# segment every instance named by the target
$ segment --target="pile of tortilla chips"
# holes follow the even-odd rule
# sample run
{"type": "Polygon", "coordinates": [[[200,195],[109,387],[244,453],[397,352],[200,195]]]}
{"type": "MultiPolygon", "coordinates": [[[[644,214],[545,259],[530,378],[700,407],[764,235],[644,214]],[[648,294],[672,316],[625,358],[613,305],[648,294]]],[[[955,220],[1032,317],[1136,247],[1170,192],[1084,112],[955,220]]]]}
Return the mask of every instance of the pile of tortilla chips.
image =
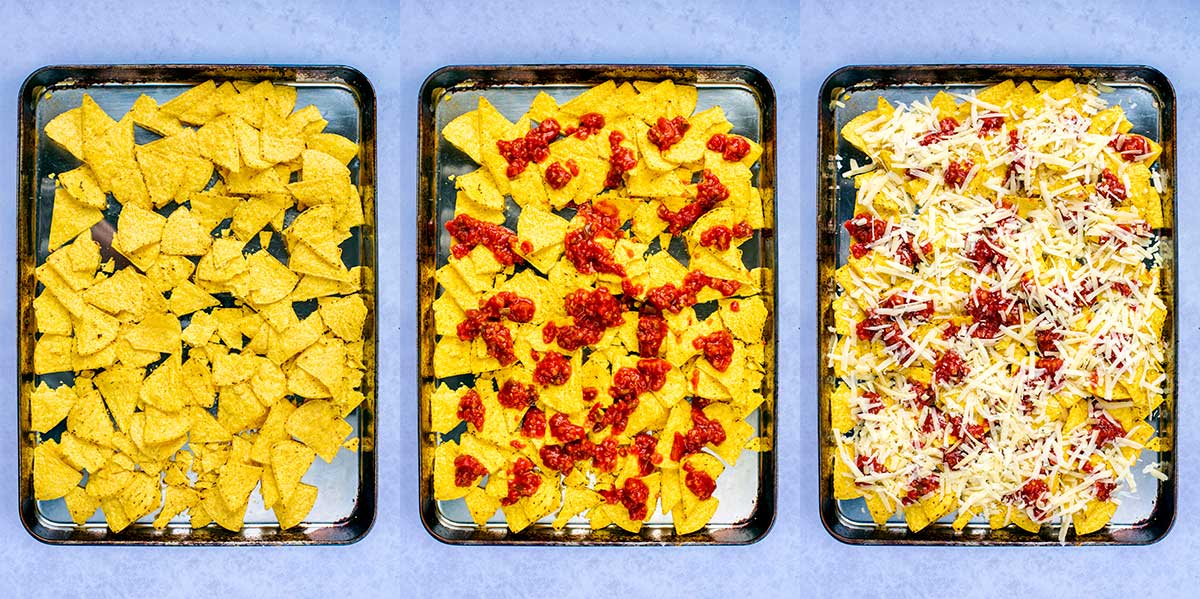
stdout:
{"type": "Polygon", "coordinates": [[[316,456],[330,463],[341,448],[358,449],[345,418],[363,401],[363,337],[368,308],[358,290],[368,273],[345,265],[340,246],[363,221],[362,202],[347,165],[359,155],[356,142],[324,131],[327,123],[315,105],[295,110],[297,88],[262,83],[207,81],[160,105],[144,94],[120,120],[113,120],[91,97],[47,123],[46,134],[79,161],[78,168],[57,174],[47,258],[35,271],[42,290],[33,302],[38,334],[33,361],[38,385],[28,392],[32,431],[42,434],[34,452],[33,484],[37,501],[64,498],[72,519],[82,526],[99,508],[115,533],[157,511],[152,526],[162,528],[186,512],[194,529],[215,523],[234,532],[240,529],[254,489],[285,529],[302,523],[317,499],[317,487],[301,482],[316,456]],[[160,136],[152,142],[135,144],[135,126],[160,136]],[[96,242],[111,234],[111,251],[96,242]]]}
{"type": "MultiPolygon", "coordinates": [[[[477,108],[451,121],[441,132],[446,140],[482,167],[456,178],[455,214],[516,230],[512,249],[524,259],[507,266],[482,244],[453,256],[436,273],[439,294],[433,304],[437,341],[432,361],[438,383],[422,389],[431,406],[425,428],[441,435],[432,463],[435,499],[463,499],[477,525],[485,526],[501,509],[508,528],[515,532],[552,515],[556,530],[582,515],[594,530],[613,524],[636,533],[646,521],[664,522],[669,514],[679,535],[704,528],[718,508],[717,496],[698,496],[686,482],[690,472],[706,473],[714,481],[747,450],[764,450],[770,444],[746,421],[763,403],[766,325],[773,305],[761,295],[773,276],[766,268],[748,268],[739,246],[756,238],[735,238],[726,250],[700,240],[705,232],[718,226],[756,230],[772,226],[752,169],[763,149],[749,139],[746,155],[733,161],[706,147],[711,138],[734,128],[718,105],[696,113],[697,88],[667,82],[602,83],[561,104],[548,94],[539,92],[528,112],[512,123],[481,95],[477,108]],[[696,305],[661,312],[668,328],[659,353],[639,356],[639,308],[649,291],[669,285],[679,287],[691,271],[738,283],[737,291],[725,295],[708,286],[698,293],[696,305]],[[573,326],[564,304],[568,295],[604,289],[623,301],[622,324],[608,328],[599,341],[569,352],[543,333],[547,325],[573,326]],[[468,313],[502,291],[533,301],[535,310],[529,322],[502,322],[514,342],[515,362],[503,366],[480,337],[465,341],[458,332],[468,313]],[[615,212],[621,233],[593,239],[622,267],[627,276],[581,271],[564,253],[566,235],[588,225],[580,206],[615,212]],[[587,446],[616,448],[615,467],[580,458],[565,473],[543,462],[546,448],[562,443],[547,426],[544,435],[523,435],[523,426],[536,413],[586,429],[587,446]],[[614,378],[621,369],[631,373],[646,358],[663,358],[670,366],[661,389],[641,392],[622,432],[596,421],[614,406],[614,378]],[[511,177],[499,143],[519,138],[553,118],[564,133],[549,143],[547,157],[511,177]],[[678,235],[672,236],[659,208],[675,212],[697,200],[697,183],[705,170],[718,178],[730,194],[678,235]],[[672,459],[672,446],[692,429],[697,418],[719,423],[726,438],[672,459]],[[694,341],[718,333],[730,336],[733,353],[725,369],[714,367],[694,341]],[[555,351],[571,366],[564,384],[540,384],[534,374],[539,361],[555,351]],[[679,118],[690,125],[677,142],[662,150],[648,133],[661,120],[679,118]],[[531,386],[537,398],[528,408],[502,406],[500,390],[508,383],[531,386]],[[615,142],[637,161],[614,188],[606,187],[615,142]],[[635,437],[654,440],[654,463],[640,465],[634,450],[635,437]],[[575,170],[569,182],[555,189],[545,173],[564,164],[575,170]],[[513,480],[522,477],[525,463],[532,463],[536,491],[523,495],[513,480]],[[483,422],[463,423],[472,394],[478,393],[483,422]],[[602,115],[603,128],[579,134],[583,115],[602,115]],[[487,473],[465,481],[460,465],[473,463],[470,457],[487,473]],[[637,486],[645,490],[645,498],[621,493],[637,486]]],[[[443,229],[443,243],[462,244],[443,229]]]]}

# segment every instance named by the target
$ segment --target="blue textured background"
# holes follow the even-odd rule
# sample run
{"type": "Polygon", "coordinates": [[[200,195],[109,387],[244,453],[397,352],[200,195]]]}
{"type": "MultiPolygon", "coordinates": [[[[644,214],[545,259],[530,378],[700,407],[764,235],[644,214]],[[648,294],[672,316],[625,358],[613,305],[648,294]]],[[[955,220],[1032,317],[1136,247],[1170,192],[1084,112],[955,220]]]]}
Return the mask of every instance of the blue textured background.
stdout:
{"type": "MultiPolygon", "coordinates": [[[[1162,543],[1142,548],[857,548],[839,545],[820,526],[817,510],[814,326],[816,97],[822,79],[840,65],[859,63],[1008,62],[1144,63],[1160,68],[1174,83],[1178,98],[1181,361],[1181,402],[1198,379],[1196,298],[1200,283],[1190,278],[1200,216],[1189,197],[1197,167],[1200,6],[1189,3],[1161,4],[1043,1],[1018,9],[1005,2],[888,2],[886,11],[871,11],[861,2],[734,4],[706,6],[704,2],[492,2],[456,7],[437,2],[307,6],[303,1],[242,1],[217,9],[204,2],[92,2],[76,5],[10,1],[3,4],[0,40],[0,113],[15,116],[18,88],[25,75],[44,64],[138,62],[344,63],[357,67],[373,80],[379,99],[380,351],[379,514],[372,534],[354,546],[335,548],[72,548],[43,546],[23,532],[15,506],[17,477],[13,452],[0,465],[0,496],[13,501],[0,519],[0,570],[10,574],[0,594],[60,596],[351,596],[694,595],[977,596],[1194,594],[1200,577],[1196,480],[1187,462],[1179,468],[1180,510],[1174,530],[1162,543]],[[419,85],[428,73],[447,63],[626,62],[743,63],[758,67],[772,79],[779,99],[778,200],[781,300],[779,514],[772,534],[754,546],[729,548],[458,548],[441,545],[423,532],[417,512],[414,304],[414,223],[416,104],[419,85]]],[[[14,223],[16,118],[0,119],[0,203],[1,219],[14,223]]],[[[14,293],[0,301],[0,388],[15,388],[14,293]]],[[[1178,448],[1186,460],[1195,454],[1199,412],[1183,405],[1178,448]]],[[[0,402],[0,443],[15,451],[16,402],[0,402]]],[[[15,253],[12,224],[0,241],[0,255],[15,253]]],[[[0,260],[0,280],[14,281],[13,260],[0,260]]]]}

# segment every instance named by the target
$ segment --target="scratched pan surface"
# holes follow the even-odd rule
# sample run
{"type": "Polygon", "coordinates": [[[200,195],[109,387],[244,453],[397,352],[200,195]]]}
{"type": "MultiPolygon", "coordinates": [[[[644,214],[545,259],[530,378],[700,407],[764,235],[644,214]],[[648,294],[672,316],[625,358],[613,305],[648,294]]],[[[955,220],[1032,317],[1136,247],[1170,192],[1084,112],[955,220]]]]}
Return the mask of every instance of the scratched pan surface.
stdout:
{"type": "MultiPolygon", "coordinates": [[[[1046,526],[1036,535],[1009,527],[994,531],[978,518],[961,532],[952,531],[948,517],[918,533],[909,532],[902,517],[894,517],[884,526],[876,528],[862,499],[835,501],[832,482],[835,445],[829,417],[829,398],[836,382],[826,358],[833,336],[827,331],[833,326],[834,270],[846,262],[850,239],[841,224],[853,215],[855,192],[852,179],[841,176],[852,158],[865,165],[866,156],[849,145],[837,132],[853,117],[873,109],[879,95],[894,103],[929,99],[940,90],[963,93],[1009,79],[1022,80],[1072,78],[1077,81],[1097,81],[1112,89],[1101,94],[1109,103],[1122,105],[1136,132],[1159,142],[1164,148],[1156,169],[1162,174],[1165,228],[1160,231],[1163,264],[1162,296],[1171,313],[1164,330],[1168,379],[1165,403],[1149,418],[1158,435],[1170,440],[1176,439],[1177,273],[1174,197],[1176,152],[1174,91],[1165,76],[1150,67],[1129,66],[991,65],[923,65],[919,66],[850,66],[831,74],[821,89],[819,100],[818,205],[818,316],[817,339],[818,365],[820,514],[827,531],[840,541],[857,544],[954,545],[1058,545],[1058,524],[1046,526]]],[[[1137,491],[1120,493],[1121,505],[1109,526],[1083,538],[1068,536],[1067,545],[1132,545],[1156,542],[1170,530],[1176,512],[1176,457],[1173,448],[1160,452],[1144,451],[1134,471],[1137,491]],[[1159,462],[1168,479],[1162,482],[1141,472],[1143,464],[1159,462]]]]}
{"type": "MultiPolygon", "coordinates": [[[[669,80],[698,87],[697,112],[719,104],[735,127],[732,132],[758,141],[765,149],[755,172],[765,199],[775,195],[775,100],[770,84],[759,71],[746,67],[585,65],[447,67],[433,73],[422,88],[420,101],[418,185],[418,371],[420,511],[425,528],[439,541],[458,544],[535,544],[558,545],[633,544],[747,544],[767,534],[775,515],[775,450],[746,454],[720,477],[716,494],[721,504],[709,525],[693,535],[675,536],[670,517],[655,512],[637,535],[611,527],[592,532],[584,518],[577,517],[560,531],[552,530],[549,517],[516,534],[508,531],[500,511],[486,527],[476,527],[463,501],[434,501],[431,466],[438,435],[429,431],[428,398],[434,384],[432,361],[435,333],[431,307],[437,293],[433,270],[446,263],[451,241],[442,224],[453,217],[455,192],[450,176],[466,174],[478,167],[469,158],[440,137],[440,130],[454,118],[475,108],[481,95],[514,122],[523,113],[540,90],[562,102],[603,81],[669,80]]],[[[767,402],[747,420],[759,435],[775,440],[775,367],[776,335],[775,284],[773,279],[763,283],[763,297],[772,316],[767,324],[767,371],[763,392],[767,402]]],[[[767,228],[742,247],[748,267],[763,266],[776,271],[773,201],[768,204],[767,228]]],[[[517,206],[508,199],[509,227],[515,229],[517,206]]],[[[454,439],[461,431],[456,428],[446,438],[454,439]]]]}
{"type": "MultiPolygon", "coordinates": [[[[22,88],[19,102],[18,255],[18,290],[19,510],[24,527],[38,540],[55,544],[236,545],[271,544],[342,544],[356,541],[369,532],[376,510],[375,400],[376,396],[376,289],[374,276],[365,275],[362,282],[363,298],[370,310],[365,330],[363,404],[347,418],[361,444],[361,452],[341,451],[331,465],[317,459],[303,481],[319,488],[318,500],[303,524],[287,531],[279,531],[273,512],[263,508],[258,489],[251,497],[243,531],[233,533],[212,525],[192,531],[186,516],[175,518],[163,531],[151,528],[152,514],[116,534],[108,530],[99,511],[81,528],[73,524],[62,500],[34,501],[32,485],[32,452],[41,435],[29,431],[28,395],[38,381],[64,375],[35,376],[31,365],[36,332],[31,305],[37,288],[33,269],[45,260],[55,184],[48,176],[74,168],[79,161],[45,136],[44,125],[57,115],[78,105],[86,92],[110,115],[122,116],[141,93],[162,102],[207,79],[266,81],[297,87],[297,107],[315,104],[330,123],[325,131],[340,134],[360,143],[360,155],[350,163],[351,175],[361,188],[366,224],[355,229],[343,249],[348,266],[361,265],[373,273],[376,269],[375,218],[375,97],[368,79],[354,68],[334,66],[171,65],[49,66],[33,73],[22,88]]],[[[110,243],[119,205],[111,200],[104,220],[92,229],[104,257],[112,254],[110,243]]],[[[144,143],[158,137],[135,127],[136,143],[144,143]]],[[[56,438],[63,430],[61,423],[45,437],[56,438]]],[[[282,254],[282,249],[270,246],[267,251],[282,254]]]]}

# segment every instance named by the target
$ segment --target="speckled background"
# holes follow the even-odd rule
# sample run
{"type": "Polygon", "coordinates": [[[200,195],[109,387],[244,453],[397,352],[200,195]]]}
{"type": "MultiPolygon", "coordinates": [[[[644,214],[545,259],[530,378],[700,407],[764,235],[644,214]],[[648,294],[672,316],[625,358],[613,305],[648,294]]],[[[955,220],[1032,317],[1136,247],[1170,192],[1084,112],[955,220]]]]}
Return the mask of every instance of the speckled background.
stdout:
{"type": "MultiPolygon", "coordinates": [[[[372,78],[379,98],[380,350],[379,511],[373,532],[357,545],[329,548],[67,548],[41,545],[23,531],[16,510],[15,452],[0,463],[0,495],[13,501],[0,520],[2,596],[347,596],[666,596],[1038,596],[1195,595],[1200,576],[1198,488],[1187,461],[1179,466],[1179,516],[1172,534],[1156,545],[1138,548],[853,548],[836,543],[821,527],[817,511],[814,326],[816,98],[822,78],[839,66],[857,63],[994,62],[1146,63],[1161,69],[1174,83],[1178,98],[1181,351],[1179,454],[1193,460],[1200,414],[1187,403],[1198,375],[1196,291],[1191,258],[1200,248],[1190,225],[1200,223],[1200,213],[1189,200],[1197,167],[1200,83],[1200,4],[1076,2],[953,2],[888,2],[886,10],[871,11],[864,2],[781,3],[712,5],[701,2],[492,2],[454,7],[438,2],[363,4],[241,1],[216,9],[207,2],[81,2],[79,5],[4,1],[0,29],[0,115],[0,139],[0,210],[11,226],[0,238],[0,253],[14,254],[16,101],[21,80],[39,66],[57,63],[168,62],[346,63],[372,78]],[[417,512],[414,304],[414,212],[417,93],[424,76],[446,63],[629,62],[744,63],[760,68],[773,81],[779,101],[780,384],[779,513],[773,532],[756,546],[727,548],[459,548],[442,545],[424,533],[417,512]]],[[[13,287],[0,301],[0,388],[15,388],[13,287]]],[[[16,403],[0,402],[0,437],[15,451],[16,403]]],[[[0,260],[0,280],[14,281],[14,260],[0,260]]]]}

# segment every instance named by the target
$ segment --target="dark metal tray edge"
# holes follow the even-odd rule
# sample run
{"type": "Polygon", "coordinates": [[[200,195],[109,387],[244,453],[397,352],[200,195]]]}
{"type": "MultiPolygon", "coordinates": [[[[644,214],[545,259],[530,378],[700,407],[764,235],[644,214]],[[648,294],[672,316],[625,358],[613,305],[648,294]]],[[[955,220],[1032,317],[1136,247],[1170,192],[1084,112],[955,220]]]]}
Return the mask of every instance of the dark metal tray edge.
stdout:
{"type": "Polygon", "coordinates": [[[1161,119],[1163,155],[1158,160],[1172,184],[1162,200],[1170,215],[1169,236],[1172,260],[1177,262],[1170,279],[1171,368],[1177,368],[1179,343],[1178,300],[1178,251],[1177,216],[1173,207],[1178,183],[1176,155],[1176,100],[1174,88],[1167,76],[1154,67],[1141,65],[984,64],[933,64],[925,65],[848,65],[835,70],[823,81],[817,100],[818,133],[816,190],[817,208],[817,282],[816,322],[817,379],[818,509],[824,530],[837,541],[850,545],[981,546],[1036,546],[1147,545],[1159,542],[1172,530],[1177,516],[1178,474],[1178,384],[1171,379],[1165,427],[1174,443],[1169,451],[1170,475],[1150,517],[1143,524],[1122,530],[1096,533],[1062,543],[1044,531],[1039,535],[1002,529],[981,534],[959,533],[936,523],[920,533],[875,528],[869,531],[850,529],[839,520],[837,501],[832,498],[832,473],[826,424],[829,420],[828,398],[820,381],[829,376],[825,353],[826,328],[833,322],[824,298],[833,293],[833,273],[837,256],[836,191],[830,191],[836,184],[836,174],[830,174],[824,161],[835,153],[838,133],[833,127],[833,112],[829,102],[834,90],[858,86],[858,90],[898,84],[940,85],[959,82],[984,84],[1009,78],[1024,79],[1066,77],[1082,79],[1120,77],[1149,86],[1162,102],[1161,119]]]}
{"type": "Polygon", "coordinates": [[[375,367],[368,370],[366,384],[370,390],[364,403],[371,407],[363,413],[360,436],[370,436],[371,450],[361,450],[359,499],[351,515],[339,524],[307,534],[296,529],[270,532],[254,539],[229,531],[206,528],[181,536],[162,530],[134,537],[128,530],[121,533],[82,529],[56,530],[39,523],[36,503],[32,498],[32,479],[21,466],[28,458],[22,425],[28,418],[28,404],[22,401],[22,373],[32,370],[32,357],[21,342],[35,331],[32,313],[20,299],[20,287],[33,281],[33,235],[31,203],[35,201],[36,130],[34,100],[39,90],[72,79],[83,85],[105,82],[127,83],[152,82],[155,76],[171,75],[172,81],[187,82],[210,78],[233,79],[254,78],[303,81],[340,81],[356,93],[361,112],[359,185],[369,223],[363,228],[377,229],[376,193],[377,189],[376,164],[377,104],[373,84],[359,69],[344,65],[170,64],[83,64],[75,65],[49,65],[38,68],[22,82],[17,100],[18,129],[16,254],[17,378],[17,409],[18,509],[23,529],[34,539],[48,545],[200,546],[347,545],[359,542],[373,529],[377,513],[377,436],[374,429],[378,418],[378,305],[377,297],[378,249],[374,231],[363,235],[362,265],[370,268],[371,293],[364,293],[373,338],[368,349],[375,367]],[[111,73],[101,80],[100,73],[111,73]]]}
{"type": "MultiPolygon", "coordinates": [[[[432,479],[424,473],[425,450],[424,425],[428,416],[423,387],[432,380],[431,353],[422,352],[421,339],[433,337],[432,311],[425,308],[425,289],[430,303],[436,290],[431,269],[426,277],[424,264],[432,264],[436,257],[435,205],[437,201],[433,177],[437,136],[433,118],[437,92],[471,79],[490,80],[503,73],[506,84],[573,83],[601,82],[606,79],[673,79],[686,82],[736,81],[745,84],[757,94],[762,107],[762,134],[764,150],[761,162],[759,188],[772,189],[771,221],[777,229],[776,128],[777,124],[775,91],[767,76],[751,66],[611,64],[530,64],[526,65],[448,65],[435,70],[423,81],[418,98],[417,221],[417,348],[416,397],[419,419],[417,424],[418,496],[421,522],[428,535],[447,545],[580,546],[672,546],[695,545],[751,545],[763,539],[772,529],[776,520],[777,486],[777,440],[778,402],[777,369],[770,374],[771,410],[764,419],[764,434],[776,445],[759,455],[762,479],[766,484],[752,517],[737,526],[708,533],[700,532],[677,538],[673,533],[651,536],[645,531],[637,535],[609,530],[595,531],[585,537],[555,530],[537,538],[524,531],[517,534],[480,529],[462,530],[445,526],[438,518],[436,502],[432,498],[432,479]]],[[[774,334],[768,349],[777,356],[779,339],[777,235],[763,241],[763,257],[776,266],[771,279],[774,311],[769,322],[774,334]]]]}

